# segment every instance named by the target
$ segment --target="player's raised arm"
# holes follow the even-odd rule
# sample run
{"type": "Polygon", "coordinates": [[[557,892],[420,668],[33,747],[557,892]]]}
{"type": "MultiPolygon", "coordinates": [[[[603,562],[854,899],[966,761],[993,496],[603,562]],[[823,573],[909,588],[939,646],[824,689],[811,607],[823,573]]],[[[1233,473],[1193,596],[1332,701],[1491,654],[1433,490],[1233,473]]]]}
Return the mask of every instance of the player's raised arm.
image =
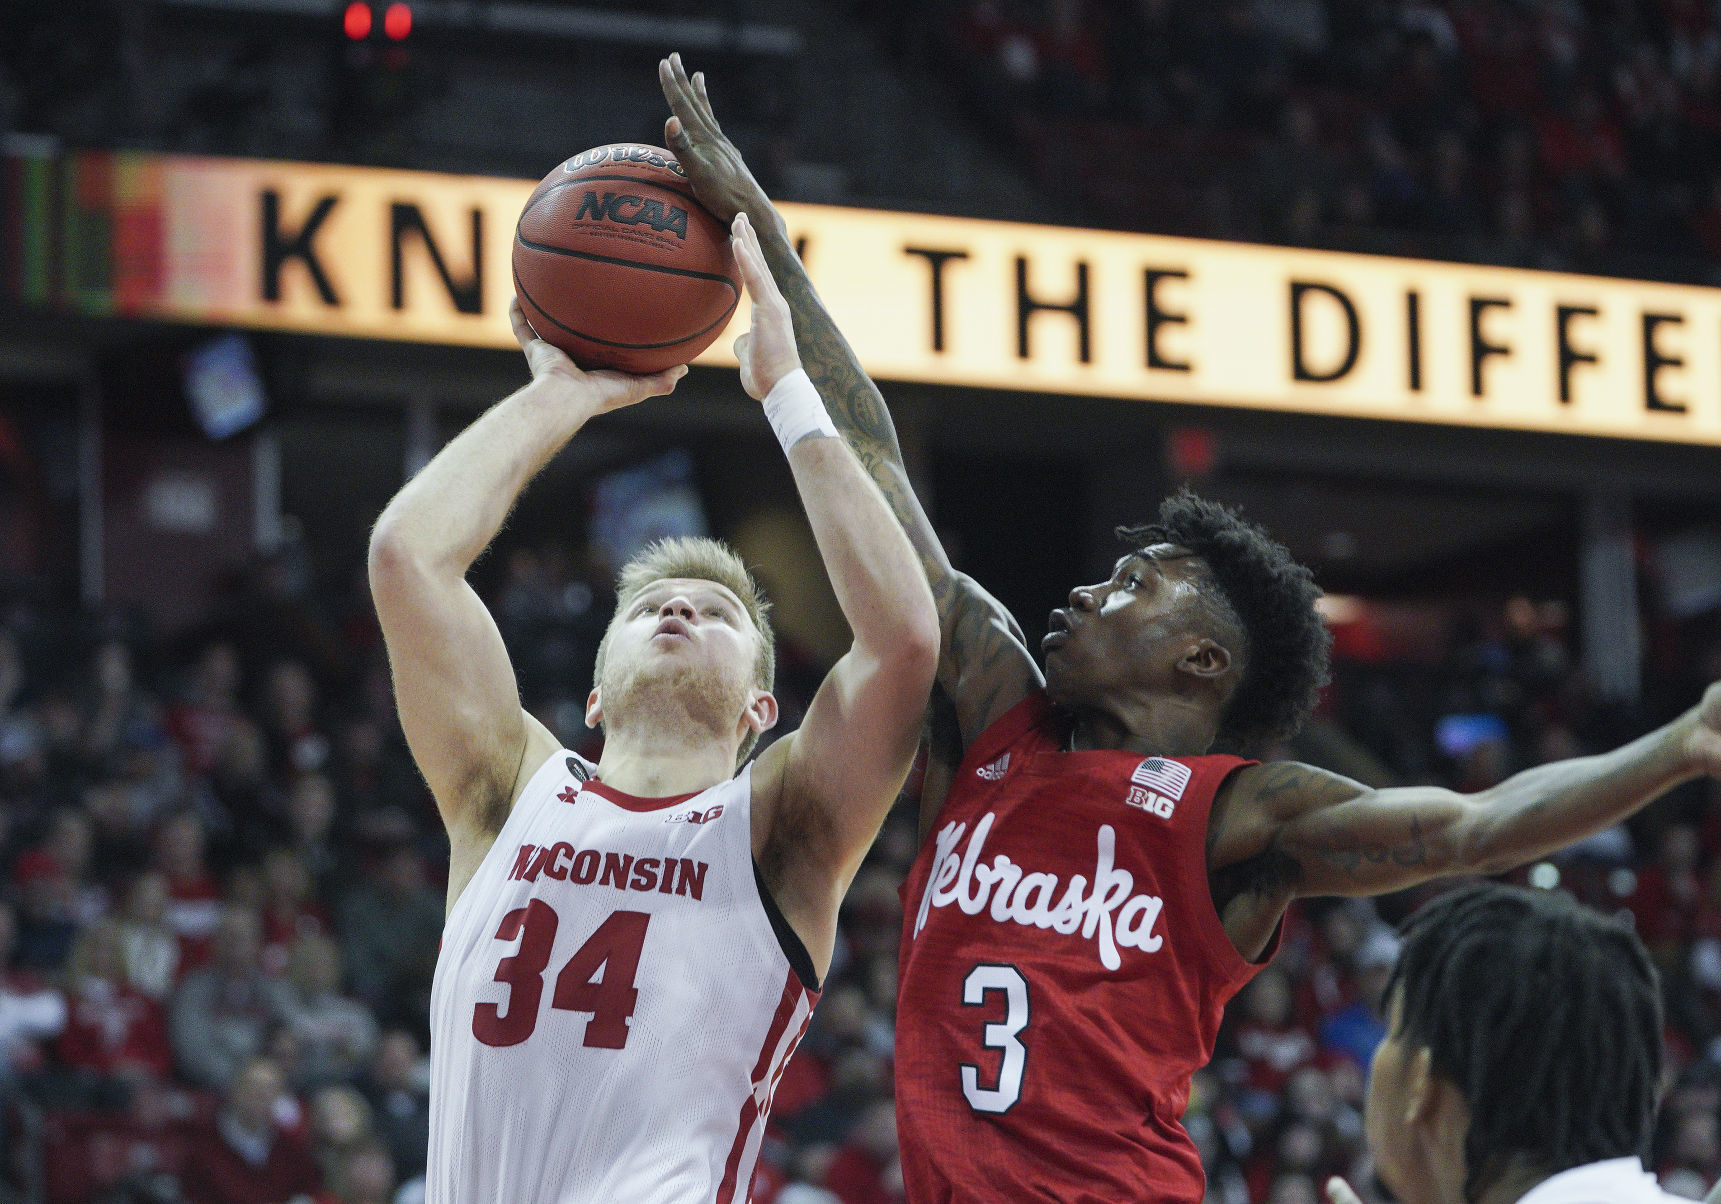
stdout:
{"type": "Polygon", "coordinates": [[[1044,681],[1014,617],[973,579],[953,568],[909,481],[888,407],[817,295],[780,218],[733,144],[723,134],[712,111],[702,75],[688,76],[677,54],[660,63],[660,82],[674,114],[664,131],[702,203],[723,220],[745,211],[759,234],[765,257],[792,311],[801,362],[825,401],[836,427],[872,478],[907,533],[932,589],[944,638],[938,680],[953,699],[965,744],[1044,681]]]}
{"type": "Polygon", "coordinates": [[[1369,896],[1403,889],[1442,875],[1500,873],[1553,852],[1624,819],[1672,787],[1705,773],[1721,774],[1721,685],[1711,687],[1700,704],[1673,722],[1611,752],[1552,763],[1521,772],[1492,788],[1468,795],[1434,787],[1373,789],[1304,764],[1278,763],[1249,768],[1235,774],[1223,812],[1228,817],[1216,833],[1215,865],[1233,864],[1266,852],[1287,859],[1293,895],[1369,896]]]}
{"type": "Polygon", "coordinates": [[[533,381],[489,410],[448,445],[393,497],[376,524],[369,547],[369,581],[388,651],[403,731],[459,852],[463,837],[493,838],[526,776],[520,772],[534,740],[543,758],[556,749],[555,740],[522,710],[512,669],[494,621],[464,576],[497,533],[525,485],[591,416],[670,391],[685,367],[639,378],[613,372],[582,372],[561,351],[537,339],[515,303],[510,313],[532,371],[533,381]]]}
{"type": "Polygon", "coordinates": [[[754,304],[753,329],[737,343],[743,385],[763,405],[787,457],[828,576],[853,634],[853,643],[822,682],[799,729],[763,754],[754,770],[756,855],[776,900],[806,941],[822,971],[831,953],[837,906],[903,783],[914,756],[938,657],[939,631],[931,594],[908,540],[877,489],[837,432],[798,358],[789,308],[773,280],[747,216],[734,217],[736,260],[754,304]]]}

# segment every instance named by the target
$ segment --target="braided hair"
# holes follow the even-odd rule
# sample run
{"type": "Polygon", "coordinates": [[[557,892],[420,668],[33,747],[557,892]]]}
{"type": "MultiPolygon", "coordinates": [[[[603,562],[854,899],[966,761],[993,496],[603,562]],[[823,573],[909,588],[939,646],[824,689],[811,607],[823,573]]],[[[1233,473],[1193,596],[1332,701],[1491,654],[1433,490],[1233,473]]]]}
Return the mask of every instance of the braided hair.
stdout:
{"type": "Polygon", "coordinates": [[[1404,943],[1384,995],[1399,1002],[1398,1036],[1411,1048],[1429,1049],[1433,1071],[1460,1091],[1472,1116],[1465,1142],[1465,1199],[1474,1201],[1488,1184],[1518,1158],[1547,1176],[1598,1161],[1648,1153],[1663,1059],[1662,1006],[1658,976],[1645,948],[1628,924],[1577,904],[1562,893],[1487,883],[1456,889],[1423,906],[1400,928],[1404,943]]]}
{"type": "Polygon", "coordinates": [[[1331,634],[1314,605],[1321,593],[1310,572],[1265,531],[1222,504],[1200,498],[1186,488],[1163,502],[1153,523],[1117,529],[1117,536],[1138,547],[1167,542],[1188,549],[1205,563],[1210,580],[1204,591],[1222,625],[1241,630],[1243,647],[1233,650],[1243,661],[1242,680],[1221,717],[1217,740],[1242,752],[1295,733],[1312,710],[1329,677],[1331,634]]]}

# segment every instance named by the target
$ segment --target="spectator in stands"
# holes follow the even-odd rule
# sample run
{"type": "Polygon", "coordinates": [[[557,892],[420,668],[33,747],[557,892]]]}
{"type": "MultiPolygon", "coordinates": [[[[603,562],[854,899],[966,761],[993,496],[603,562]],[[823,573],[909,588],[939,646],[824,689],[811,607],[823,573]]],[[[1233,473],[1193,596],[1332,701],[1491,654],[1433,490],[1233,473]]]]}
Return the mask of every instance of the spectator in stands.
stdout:
{"type": "Polygon", "coordinates": [[[257,1058],[243,1062],[226,1093],[223,1106],[211,1123],[197,1131],[180,1176],[180,1188],[187,1204],[286,1204],[297,1197],[308,1197],[318,1189],[320,1176],[305,1140],[281,1123],[280,1106],[287,1090],[280,1069],[267,1059],[257,1058]]]}
{"type": "Polygon", "coordinates": [[[353,1082],[371,1057],[377,1041],[377,1024],[366,1007],[340,994],[341,960],[338,946],[326,936],[306,932],[293,943],[287,965],[284,1021],[298,1039],[301,1054],[292,1079],[302,1091],[329,1084],[353,1082]]]}
{"type": "Polygon", "coordinates": [[[328,1177],[329,1191],[318,1199],[318,1204],[392,1204],[396,1184],[395,1169],[388,1147],[377,1141],[369,1139],[342,1153],[328,1177]]]}
{"type": "Polygon", "coordinates": [[[320,772],[306,772],[293,777],[286,801],[287,845],[309,871],[320,893],[326,898],[330,894],[341,865],[341,859],[331,838],[336,812],[335,792],[328,778],[320,772]]]}
{"type": "Polygon", "coordinates": [[[47,972],[61,968],[80,929],[103,911],[102,893],[86,879],[93,831],[88,816],[80,808],[62,807],[51,813],[44,839],[20,856],[13,869],[14,883],[20,903],[17,953],[18,964],[47,972]]]}
{"type": "MultiPolygon", "coordinates": [[[[163,1005],[132,987],[126,972],[124,934],[117,920],[102,920],[83,932],[72,951],[66,967],[67,1022],[54,1047],[57,1058],[66,1067],[90,1080],[108,1078],[123,1086],[145,1078],[167,1078],[172,1072],[172,1057],[163,1005]]],[[[103,1098],[108,1094],[98,1088],[88,1094],[103,1098]]]]}
{"type": "Polygon", "coordinates": [[[207,863],[207,835],[196,813],[183,809],[165,816],[157,826],[152,843],[151,868],[161,875],[166,887],[167,901],[162,919],[180,940],[180,962],[185,968],[199,965],[209,957],[210,943],[221,916],[219,886],[207,863]]]}
{"type": "Polygon", "coordinates": [[[178,976],[180,953],[178,936],[165,920],[168,901],[166,877],[155,871],[145,871],[134,878],[125,896],[125,902],[118,917],[128,982],[137,990],[156,1001],[166,1001],[178,976]]]}
{"type": "Polygon", "coordinates": [[[263,965],[267,973],[278,974],[286,968],[290,949],[299,938],[310,935],[325,935],[333,930],[327,909],[318,897],[310,872],[296,851],[285,848],[275,848],[265,856],[260,873],[261,912],[264,925],[263,965]]]}
{"type": "Polygon", "coordinates": [[[0,901],[0,1100],[8,1097],[23,1076],[38,1069],[43,1061],[42,1043],[58,1035],[66,1023],[66,1007],[63,995],[31,972],[15,970],[16,918],[11,906],[0,901]]]}
{"type": "Polygon", "coordinates": [[[264,709],[265,734],[269,745],[271,766],[276,777],[284,779],[295,775],[322,771],[328,763],[332,750],[332,743],[319,727],[317,688],[309,669],[298,660],[280,660],[271,667],[265,684],[264,709]]]}
{"type": "Polygon", "coordinates": [[[870,1104],[856,1121],[847,1140],[838,1150],[825,1171],[824,1186],[846,1204],[892,1204],[905,1198],[899,1152],[894,1100],[886,1098],[870,1104]]]}
{"type": "Polygon", "coordinates": [[[349,894],[339,913],[339,930],[343,938],[350,981],[355,994],[369,1003],[386,1022],[423,1025],[428,1006],[429,989],[444,920],[444,903],[439,894],[429,886],[421,857],[410,844],[402,841],[381,848],[361,883],[349,894]]]}
{"type": "Polygon", "coordinates": [[[393,1029],[381,1035],[366,1076],[361,1081],[361,1090],[371,1106],[376,1132],[390,1149],[394,1166],[404,1180],[423,1176],[427,1161],[429,1118],[427,1068],[422,1066],[422,1055],[416,1038],[406,1029],[393,1029]]]}
{"type": "Polygon", "coordinates": [[[207,777],[215,766],[223,746],[243,717],[237,701],[241,677],[239,658],[232,645],[221,640],[205,646],[182,698],[168,709],[167,730],[181,748],[186,772],[198,777],[207,777]]]}
{"type": "Polygon", "coordinates": [[[308,1120],[312,1152],[325,1178],[332,1177],[344,1157],[353,1151],[375,1140],[371,1109],[361,1094],[349,1086],[329,1086],[319,1090],[310,1099],[308,1120]]]}
{"type": "MultiPolygon", "coordinates": [[[[263,1050],[272,1025],[285,1019],[287,1006],[282,986],[266,977],[260,967],[261,924],[254,912],[231,906],[220,913],[209,964],[187,975],[174,994],[170,1011],[170,1029],[176,1062],[183,1077],[197,1085],[222,1090],[231,1085],[247,1062],[263,1050]]],[[[270,1071],[279,1077],[280,1070],[271,1062],[270,1071]]]]}

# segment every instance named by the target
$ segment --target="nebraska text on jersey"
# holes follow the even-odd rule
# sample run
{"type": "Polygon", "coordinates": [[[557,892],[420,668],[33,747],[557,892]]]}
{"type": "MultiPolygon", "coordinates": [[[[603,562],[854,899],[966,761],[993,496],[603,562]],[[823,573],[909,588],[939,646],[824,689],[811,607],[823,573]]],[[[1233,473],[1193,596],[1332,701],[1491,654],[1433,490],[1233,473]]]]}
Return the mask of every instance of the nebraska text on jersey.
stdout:
{"type": "Polygon", "coordinates": [[[955,904],[966,914],[977,915],[989,908],[992,919],[1038,928],[1097,941],[1099,960],[1107,970],[1116,971],[1121,967],[1119,945],[1156,953],[1164,940],[1153,932],[1164,903],[1157,895],[1133,894],[1134,874],[1115,865],[1116,834],[1111,824],[1100,825],[1096,837],[1097,853],[1093,880],[1073,874],[1065,885],[1055,873],[1035,872],[1000,852],[989,865],[981,862],[982,850],[996,817],[990,811],[976,823],[965,850],[956,850],[968,827],[963,823],[948,823],[937,833],[933,874],[923,894],[915,924],[915,935],[924,927],[931,908],[955,904]]]}

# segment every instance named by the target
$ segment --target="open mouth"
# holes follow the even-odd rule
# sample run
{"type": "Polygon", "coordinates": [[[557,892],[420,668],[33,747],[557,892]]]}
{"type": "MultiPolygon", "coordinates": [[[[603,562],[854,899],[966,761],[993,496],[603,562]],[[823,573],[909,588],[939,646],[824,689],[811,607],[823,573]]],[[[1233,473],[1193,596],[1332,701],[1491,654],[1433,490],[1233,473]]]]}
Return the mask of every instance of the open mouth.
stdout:
{"type": "Polygon", "coordinates": [[[1072,625],[1067,611],[1060,609],[1052,611],[1048,619],[1048,631],[1042,641],[1042,650],[1049,651],[1061,647],[1068,642],[1072,634],[1072,625]]]}
{"type": "Polygon", "coordinates": [[[672,616],[662,618],[654,633],[654,637],[667,635],[690,639],[692,629],[682,620],[672,616]]]}

